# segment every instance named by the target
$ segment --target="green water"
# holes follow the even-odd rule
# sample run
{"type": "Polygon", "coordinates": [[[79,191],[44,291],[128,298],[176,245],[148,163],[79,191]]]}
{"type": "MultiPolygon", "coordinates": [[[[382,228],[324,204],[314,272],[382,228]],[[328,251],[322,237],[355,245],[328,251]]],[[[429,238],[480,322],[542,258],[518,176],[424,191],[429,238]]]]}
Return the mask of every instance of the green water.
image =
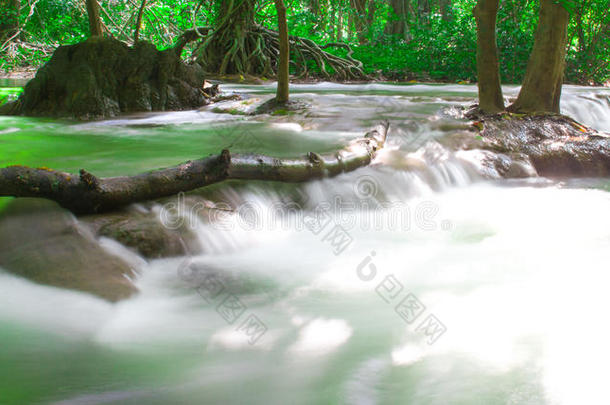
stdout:
{"type": "Polygon", "coordinates": [[[11,101],[15,99],[22,93],[23,89],[20,87],[0,87],[0,105],[4,104],[6,102],[11,101]]]}
{"type": "Polygon", "coordinates": [[[3,322],[0,336],[3,346],[0,356],[3,365],[12,365],[11,369],[5,366],[0,369],[2,404],[23,404],[34,403],[44,400],[60,399],[75,392],[92,389],[101,391],[123,389],[132,385],[154,388],[154,382],[163,381],[167,375],[180,375],[181,370],[193,366],[193,361],[189,361],[189,356],[166,350],[126,356],[119,351],[110,350],[94,343],[68,337],[59,337],[54,334],[42,333],[38,330],[3,322]]]}
{"type": "Polygon", "coordinates": [[[66,122],[59,124],[56,120],[0,117],[0,125],[8,135],[0,137],[1,146],[0,165],[24,165],[38,167],[46,167],[75,173],[82,167],[101,176],[127,175],[174,165],[190,159],[195,159],[218,153],[226,147],[234,153],[251,152],[253,146],[258,150],[280,157],[313,151],[322,153],[336,148],[341,141],[329,139],[322,133],[314,137],[298,137],[292,132],[274,128],[262,123],[246,123],[216,124],[208,122],[142,126],[116,125],[109,126],[66,122]]]}

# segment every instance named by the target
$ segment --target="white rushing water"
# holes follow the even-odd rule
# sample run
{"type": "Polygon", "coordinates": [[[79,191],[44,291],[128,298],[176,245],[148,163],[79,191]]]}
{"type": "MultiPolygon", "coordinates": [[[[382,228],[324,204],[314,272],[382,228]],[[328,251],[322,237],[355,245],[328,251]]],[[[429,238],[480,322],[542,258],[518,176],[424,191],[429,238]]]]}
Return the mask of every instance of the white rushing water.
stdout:
{"type": "MultiPolygon", "coordinates": [[[[606,404],[610,395],[603,378],[610,359],[610,328],[603,320],[610,304],[608,264],[610,257],[610,197],[607,180],[563,182],[538,179],[515,181],[483,181],[476,170],[434,144],[413,143],[414,134],[423,133],[422,143],[442,134],[440,109],[465,103],[475,89],[468,86],[317,85],[295,87],[321,111],[338,110],[348,123],[323,117],[308,123],[284,123],[274,128],[304,137],[329,133],[348,138],[347,126],[366,127],[376,115],[396,116],[390,145],[373,166],[334,178],[283,189],[267,183],[225,188],[216,194],[216,206],[232,206],[235,212],[221,213],[212,224],[189,216],[187,203],[184,220],[195,232],[205,254],[139,262],[138,295],[113,305],[86,294],[42,286],[0,272],[0,321],[49,340],[36,347],[39,368],[75,350],[74,368],[63,367],[66,386],[46,396],[66,404],[104,403],[393,404],[606,404]]],[[[610,127],[608,91],[566,87],[564,92],[564,111],[602,131],[610,127]]],[[[134,262],[133,255],[104,240],[106,248],[134,262]]]]}

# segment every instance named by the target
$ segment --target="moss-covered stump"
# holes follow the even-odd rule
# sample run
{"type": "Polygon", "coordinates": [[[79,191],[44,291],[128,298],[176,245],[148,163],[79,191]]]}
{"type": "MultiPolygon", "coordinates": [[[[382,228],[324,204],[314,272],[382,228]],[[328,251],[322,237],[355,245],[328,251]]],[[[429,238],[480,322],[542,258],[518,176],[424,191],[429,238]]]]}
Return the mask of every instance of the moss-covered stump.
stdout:
{"type": "Polygon", "coordinates": [[[132,47],[112,38],[92,37],[86,41],[73,45],[59,47],[48,63],[43,66],[26,86],[23,94],[17,101],[1,106],[0,114],[15,115],[70,117],[85,119],[112,117],[121,113],[172,110],[194,109],[208,103],[208,96],[204,91],[204,74],[199,64],[186,64],[180,58],[181,47],[172,48],[162,51],[157,50],[155,46],[146,42],[139,42],[132,47]]]}
{"type": "Polygon", "coordinates": [[[128,277],[133,276],[132,270],[126,262],[104,250],[91,235],[83,229],[69,212],[61,208],[54,202],[41,199],[22,198],[11,201],[0,213],[0,267],[6,271],[40,284],[87,292],[112,302],[127,298],[137,291],[128,277]]]}
{"type": "Polygon", "coordinates": [[[610,135],[596,131],[582,125],[568,117],[560,115],[521,115],[504,113],[490,116],[477,116],[472,124],[470,133],[452,136],[447,142],[452,149],[465,150],[483,150],[481,157],[483,164],[495,168],[502,177],[526,177],[532,174],[548,177],[601,177],[610,176],[610,135]],[[528,175],[530,171],[524,166],[530,166],[536,171],[528,175]]]}

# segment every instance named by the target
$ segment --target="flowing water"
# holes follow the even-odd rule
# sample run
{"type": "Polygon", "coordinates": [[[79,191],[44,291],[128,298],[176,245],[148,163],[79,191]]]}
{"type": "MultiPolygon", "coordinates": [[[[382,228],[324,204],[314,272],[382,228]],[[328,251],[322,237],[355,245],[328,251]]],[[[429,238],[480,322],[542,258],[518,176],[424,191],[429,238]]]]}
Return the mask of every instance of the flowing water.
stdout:
{"type": "MultiPolygon", "coordinates": [[[[610,357],[610,329],[604,320],[610,303],[608,265],[610,261],[610,179],[484,181],[475,168],[433,141],[461,126],[452,111],[476,98],[475,86],[441,85],[342,85],[324,83],[292,86],[294,97],[312,104],[306,117],[280,116],[256,119],[204,110],[140,115],[89,123],[27,118],[0,118],[0,166],[15,164],[49,167],[74,172],[83,167],[101,176],[132,174],[215,153],[224,148],[283,156],[332,151],[385,118],[393,123],[388,146],[373,165],[345,175],[297,186],[258,182],[222,184],[214,193],[213,203],[235,209],[211,222],[200,221],[184,202],[179,219],[195,232],[204,254],[147,261],[106,240],[99,241],[109,250],[138,264],[138,295],[114,305],[85,293],[39,285],[0,271],[0,403],[125,404],[608,404],[610,397],[605,379],[610,357]]],[[[599,130],[610,131],[610,89],[565,86],[563,112],[599,130]]],[[[270,97],[272,86],[224,86],[257,97],[270,97]]],[[[505,87],[506,95],[515,96],[518,88],[505,87]]]]}

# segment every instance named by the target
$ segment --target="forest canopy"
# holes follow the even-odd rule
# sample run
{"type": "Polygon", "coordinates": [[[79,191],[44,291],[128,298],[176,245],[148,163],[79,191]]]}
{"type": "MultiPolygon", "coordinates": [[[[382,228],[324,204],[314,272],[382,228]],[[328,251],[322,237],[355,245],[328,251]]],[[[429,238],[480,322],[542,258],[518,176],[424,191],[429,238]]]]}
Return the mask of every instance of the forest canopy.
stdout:
{"type": "MultiPolygon", "coordinates": [[[[289,35],[310,40],[321,46],[331,43],[345,43],[351,46],[353,58],[362,62],[365,73],[382,78],[404,80],[477,81],[476,59],[477,37],[473,12],[476,2],[471,0],[287,0],[286,5],[289,35]]],[[[0,69],[8,71],[27,66],[37,67],[48,59],[57,46],[76,43],[85,40],[89,35],[86,1],[81,0],[0,0],[0,36],[0,69]]],[[[103,33],[130,44],[134,42],[136,21],[141,18],[141,28],[137,35],[140,40],[148,40],[160,48],[171,47],[184,32],[195,27],[214,27],[221,23],[223,1],[150,0],[143,3],[139,0],[104,0],[99,2],[103,33]]],[[[606,0],[570,0],[564,5],[570,13],[565,78],[567,82],[583,84],[602,84],[610,80],[610,18],[606,0]]],[[[506,0],[501,2],[497,20],[497,34],[501,83],[520,83],[523,79],[534,40],[540,2],[529,0],[506,0]]],[[[277,31],[278,21],[274,1],[248,0],[252,5],[254,23],[262,28],[277,31]]],[[[342,57],[348,56],[348,48],[334,46],[323,50],[342,57]]],[[[198,44],[194,42],[185,48],[183,57],[187,58],[198,44]]],[[[297,73],[295,67],[291,65],[291,73],[297,73]]]]}

